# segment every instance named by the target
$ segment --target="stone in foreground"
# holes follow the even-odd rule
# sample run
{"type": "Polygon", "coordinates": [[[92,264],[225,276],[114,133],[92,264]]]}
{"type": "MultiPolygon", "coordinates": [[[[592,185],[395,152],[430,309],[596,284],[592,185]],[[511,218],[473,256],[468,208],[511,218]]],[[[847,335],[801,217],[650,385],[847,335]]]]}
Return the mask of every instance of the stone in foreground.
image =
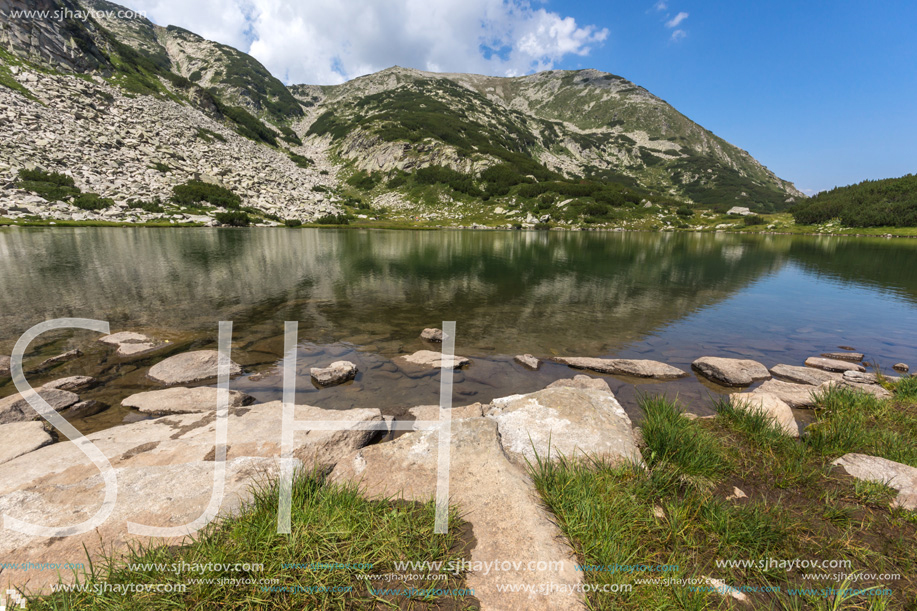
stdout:
{"type": "Polygon", "coordinates": [[[692,368],[705,377],[718,384],[731,387],[741,387],[748,386],[757,381],[770,379],[771,375],[763,364],[753,360],[716,357],[702,357],[692,362],[692,368]]]}
{"type": "Polygon", "coordinates": [[[422,350],[409,355],[397,357],[410,364],[430,368],[440,368],[445,364],[446,368],[451,366],[454,369],[458,369],[470,363],[470,360],[461,356],[455,356],[451,359],[438,352],[426,350],[422,350]]]}
{"type": "Polygon", "coordinates": [[[557,380],[549,384],[546,388],[554,388],[563,387],[598,390],[612,392],[606,380],[599,378],[595,378],[585,375],[577,375],[570,379],[563,379],[557,380]]]}
{"type": "Polygon", "coordinates": [[[313,379],[319,384],[323,386],[328,386],[340,384],[352,379],[356,376],[357,368],[352,362],[346,361],[337,361],[325,368],[311,368],[310,372],[313,379]]]}
{"type": "Polygon", "coordinates": [[[841,466],[850,475],[860,480],[882,483],[894,489],[898,490],[899,494],[893,502],[893,506],[898,506],[911,511],[917,510],[917,468],[883,458],[856,453],[848,453],[833,461],[832,465],[841,466]]]}
{"type": "Polygon", "coordinates": [[[772,419],[776,427],[789,436],[794,437],[799,437],[799,429],[790,407],[775,395],[767,393],[739,393],[730,395],[730,402],[734,407],[754,412],[764,413],[772,419]]]}
{"type": "MultiPolygon", "coordinates": [[[[467,578],[468,587],[473,589],[482,609],[498,609],[502,611],[547,611],[584,608],[581,594],[574,591],[581,585],[582,574],[575,570],[577,560],[551,516],[543,507],[530,478],[520,467],[508,460],[500,441],[497,422],[486,418],[455,420],[451,426],[449,500],[460,507],[465,520],[471,523],[476,543],[471,552],[471,561],[482,564],[511,559],[523,568],[495,571],[473,571],[467,578]],[[500,592],[497,587],[512,585],[553,588],[552,596],[523,592],[500,592]],[[546,563],[547,570],[522,570],[531,562],[546,563]]],[[[399,437],[392,442],[368,446],[339,462],[330,476],[332,481],[358,483],[368,498],[388,498],[395,496],[414,501],[428,501],[436,496],[438,437],[437,431],[415,431],[399,437]]]]}
{"type": "Polygon", "coordinates": [[[773,367],[770,371],[774,377],[794,383],[819,386],[826,382],[842,380],[841,374],[805,367],[780,364],[773,367]]]}
{"type": "MultiPolygon", "coordinates": [[[[892,366],[894,370],[903,373],[909,373],[909,365],[905,363],[898,363],[892,366]]],[[[2,362],[0,362],[0,377],[2,377],[2,362]]]]}
{"type": "Polygon", "coordinates": [[[517,355],[513,358],[516,362],[528,368],[533,370],[537,370],[541,365],[541,361],[537,358],[530,354],[524,354],[522,355],[517,355]]]}
{"type": "Polygon", "coordinates": [[[421,334],[421,338],[428,341],[441,343],[444,339],[444,335],[442,330],[437,328],[425,328],[421,334]]]}
{"type": "Polygon", "coordinates": [[[773,379],[764,382],[763,384],[752,391],[752,394],[758,394],[765,393],[774,395],[784,402],[792,408],[807,408],[811,407],[815,404],[814,393],[818,392],[818,388],[807,384],[796,384],[773,379]]]}
{"type": "MultiPolygon", "coordinates": [[[[148,376],[155,381],[167,385],[187,384],[214,379],[218,376],[218,366],[219,352],[210,350],[184,353],[170,357],[153,366],[149,371],[148,376]]],[[[243,371],[238,364],[230,361],[230,375],[238,375],[243,371]]]]}
{"type": "Polygon", "coordinates": [[[536,463],[537,459],[552,460],[562,456],[569,458],[596,457],[612,462],[634,462],[643,464],[632,424],[625,411],[610,392],[584,388],[555,387],[524,395],[518,395],[496,399],[485,409],[485,415],[498,423],[502,446],[519,464],[536,463]]]}
{"type": "Polygon", "coordinates": [[[865,368],[859,364],[846,361],[816,357],[809,357],[805,362],[805,366],[831,372],[840,373],[847,371],[854,371],[865,372],[865,368]]]}
{"type": "MultiPolygon", "coordinates": [[[[18,392],[13,395],[0,400],[0,424],[29,421],[41,418],[38,414],[18,392]]],[[[56,389],[47,389],[43,387],[36,390],[41,398],[45,400],[51,407],[59,412],[79,401],[78,395],[68,391],[56,389]]]]}
{"type": "Polygon", "coordinates": [[[831,352],[827,353],[822,353],[821,357],[834,360],[840,360],[858,363],[862,362],[865,358],[865,354],[854,352],[831,352]]]}
{"type": "Polygon", "coordinates": [[[6,356],[0,355],[0,379],[6,378],[10,378],[10,357],[6,356]]]}
{"type": "Polygon", "coordinates": [[[641,359],[608,359],[585,357],[556,357],[554,361],[579,369],[586,369],[608,374],[629,376],[643,378],[666,379],[675,379],[686,376],[687,373],[675,367],[657,361],[641,359]]]}
{"type": "Polygon", "coordinates": [[[0,425],[0,464],[8,462],[13,459],[53,443],[54,440],[46,430],[41,422],[17,422],[13,423],[0,425]]]}
{"type": "Polygon", "coordinates": [[[42,388],[49,389],[58,389],[73,392],[77,392],[88,389],[97,384],[97,380],[89,376],[73,376],[56,380],[45,384],[42,388]]]}
{"type": "MultiPolygon", "coordinates": [[[[218,389],[206,387],[192,388],[177,387],[162,390],[150,391],[136,394],[126,398],[122,402],[122,406],[137,409],[141,412],[151,414],[169,414],[215,412],[217,407],[218,389]]],[[[254,403],[254,397],[238,391],[229,391],[229,399],[228,406],[233,409],[254,403]]]]}
{"type": "MultiPolygon", "coordinates": [[[[174,415],[115,427],[86,436],[109,460],[117,475],[118,495],[113,514],[97,529],[81,535],[49,539],[5,530],[0,538],[0,557],[11,562],[87,563],[87,550],[93,560],[99,559],[102,552],[120,554],[128,542],[178,544],[181,538],[151,539],[127,533],[127,521],[154,526],[181,526],[201,517],[209,503],[214,482],[215,413],[174,415]]],[[[63,441],[0,464],[0,513],[38,524],[63,527],[81,523],[96,513],[104,497],[103,479],[99,471],[73,442],[63,441]]],[[[236,511],[251,495],[251,486],[277,476],[282,436],[282,405],[280,401],[231,410],[227,422],[228,429],[225,492],[219,514],[236,511]]],[[[302,432],[295,435],[293,454],[299,466],[330,471],[338,460],[370,442],[378,432],[353,429],[358,423],[383,423],[378,409],[329,410],[297,404],[295,414],[296,421],[340,421],[340,430],[302,432]]],[[[55,571],[16,571],[12,585],[26,584],[35,594],[45,591],[59,578],[55,571]]],[[[63,571],[64,582],[72,581],[74,575],[63,571]]]]}

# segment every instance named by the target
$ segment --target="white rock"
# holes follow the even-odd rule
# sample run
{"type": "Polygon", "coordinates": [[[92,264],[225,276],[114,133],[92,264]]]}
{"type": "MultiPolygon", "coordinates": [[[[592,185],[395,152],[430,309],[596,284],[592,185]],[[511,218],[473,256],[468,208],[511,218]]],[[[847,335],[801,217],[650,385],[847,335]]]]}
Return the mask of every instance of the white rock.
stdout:
{"type": "Polygon", "coordinates": [[[857,479],[885,484],[899,492],[893,504],[908,510],[917,510],[917,468],[883,458],[856,453],[848,453],[835,460],[832,464],[843,467],[846,472],[857,479]]]}
{"type": "MultiPolygon", "coordinates": [[[[210,350],[204,350],[179,354],[166,359],[155,365],[150,369],[148,376],[152,379],[165,385],[186,384],[198,382],[216,378],[218,374],[218,366],[219,352],[210,350]]],[[[230,360],[230,375],[238,375],[242,371],[239,365],[230,360]]]]}
{"type": "Polygon", "coordinates": [[[541,361],[537,358],[530,354],[525,354],[521,355],[516,355],[514,358],[515,361],[530,369],[536,370],[541,366],[541,361]]]}
{"type": "Polygon", "coordinates": [[[766,393],[736,393],[729,396],[731,404],[738,409],[744,409],[754,412],[762,412],[771,418],[775,426],[789,436],[799,437],[799,429],[790,407],[784,402],[774,395],[766,393]]]}
{"type": "Polygon", "coordinates": [[[451,366],[454,369],[458,369],[470,363],[469,359],[457,355],[451,358],[445,357],[442,353],[428,350],[422,350],[408,355],[397,358],[409,364],[429,368],[441,368],[445,364],[446,368],[451,366]]]}
{"type": "Polygon", "coordinates": [[[766,367],[762,364],[753,360],[716,357],[702,357],[692,362],[692,367],[705,377],[719,384],[734,387],[748,386],[756,381],[765,380],[771,377],[766,367]]]}
{"type": "MultiPolygon", "coordinates": [[[[122,406],[137,409],[141,412],[153,414],[174,414],[185,413],[214,412],[217,407],[218,388],[205,387],[191,388],[175,387],[169,389],[150,391],[131,395],[122,401],[122,406]]],[[[254,403],[254,398],[242,392],[229,390],[228,406],[233,409],[254,403]]]]}
{"type": "Polygon", "coordinates": [[[324,368],[311,368],[310,372],[312,377],[322,386],[327,386],[340,384],[354,378],[357,372],[357,368],[352,362],[346,361],[337,361],[324,368]]]}
{"type": "Polygon", "coordinates": [[[19,422],[0,425],[0,463],[6,463],[13,459],[53,443],[53,439],[43,426],[42,422],[34,421],[30,422],[19,422]]]}

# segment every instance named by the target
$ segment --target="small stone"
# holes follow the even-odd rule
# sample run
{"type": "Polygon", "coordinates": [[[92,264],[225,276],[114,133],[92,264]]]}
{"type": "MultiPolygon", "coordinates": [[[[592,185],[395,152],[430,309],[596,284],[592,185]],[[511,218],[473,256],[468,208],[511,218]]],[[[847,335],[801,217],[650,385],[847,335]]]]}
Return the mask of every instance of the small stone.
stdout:
{"type": "MultiPolygon", "coordinates": [[[[904,363],[898,363],[893,365],[893,369],[900,372],[905,373],[909,373],[909,368],[908,364],[904,363]]],[[[2,374],[2,363],[0,363],[0,374],[2,374]]]]}
{"type": "Polygon", "coordinates": [[[736,500],[742,498],[747,498],[747,495],[739,488],[734,486],[731,494],[727,496],[727,500],[736,500]]]}
{"type": "Polygon", "coordinates": [[[45,360],[38,367],[38,369],[44,369],[66,362],[71,361],[84,355],[79,349],[75,349],[45,360]]]}
{"type": "Polygon", "coordinates": [[[87,376],[71,376],[73,377],[62,378],[45,384],[42,388],[49,389],[58,389],[73,392],[79,392],[88,389],[97,384],[97,379],[87,376]]]}
{"type": "Polygon", "coordinates": [[[863,353],[849,352],[831,352],[827,353],[822,353],[821,356],[828,359],[848,361],[858,363],[863,361],[865,357],[863,353]]]}
{"type": "Polygon", "coordinates": [[[85,418],[105,411],[109,406],[97,400],[87,400],[76,403],[60,412],[65,418],[72,419],[85,418]]]}
{"type": "Polygon", "coordinates": [[[748,600],[746,595],[740,591],[732,587],[727,585],[724,581],[706,576],[701,576],[705,583],[712,588],[717,593],[724,597],[730,597],[741,602],[745,602],[748,600]]]}
{"type": "Polygon", "coordinates": [[[442,330],[437,328],[425,328],[421,334],[421,338],[428,341],[433,342],[441,343],[444,339],[444,335],[442,330]]]}
{"type": "Polygon", "coordinates": [[[323,386],[328,386],[340,384],[354,378],[357,372],[357,368],[352,362],[346,361],[337,361],[325,368],[311,368],[310,372],[313,379],[319,384],[323,386]]]}
{"type": "Polygon", "coordinates": [[[663,519],[665,518],[665,512],[663,508],[659,506],[654,506],[653,509],[653,513],[656,518],[663,519]]]}
{"type": "Polygon", "coordinates": [[[831,372],[842,373],[846,371],[856,371],[865,372],[865,368],[859,364],[840,360],[817,357],[809,357],[805,362],[805,366],[831,372]]]}
{"type": "Polygon", "coordinates": [[[517,355],[513,358],[516,362],[530,369],[536,370],[541,366],[541,361],[537,358],[530,354],[525,354],[521,355],[517,355]]]}
{"type": "MultiPolygon", "coordinates": [[[[0,424],[35,420],[40,417],[24,398],[17,392],[13,395],[0,400],[0,424]]],[[[35,391],[55,410],[60,411],[78,402],[79,398],[76,394],[64,390],[39,388],[35,391]]]]}

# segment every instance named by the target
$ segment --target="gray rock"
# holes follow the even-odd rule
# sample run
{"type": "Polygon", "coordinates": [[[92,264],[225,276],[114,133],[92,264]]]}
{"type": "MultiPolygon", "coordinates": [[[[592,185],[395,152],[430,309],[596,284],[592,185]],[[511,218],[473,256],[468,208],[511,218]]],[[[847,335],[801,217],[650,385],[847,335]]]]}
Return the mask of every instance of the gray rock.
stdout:
{"type": "Polygon", "coordinates": [[[774,377],[791,382],[815,386],[819,386],[824,383],[830,381],[836,381],[842,379],[841,374],[805,367],[795,366],[780,364],[770,369],[774,377]]]}
{"type": "MultiPolygon", "coordinates": [[[[862,384],[879,384],[879,378],[877,374],[871,372],[845,371],[842,375],[844,381],[862,384]]],[[[886,381],[894,383],[900,381],[901,378],[897,376],[887,376],[882,376],[886,381]]]]}
{"type": "Polygon", "coordinates": [[[443,330],[436,328],[425,328],[421,334],[421,338],[428,341],[435,342],[442,342],[444,338],[443,330]]]}
{"type": "Polygon", "coordinates": [[[446,358],[439,352],[424,350],[408,355],[397,358],[408,364],[428,368],[441,368],[445,362],[446,367],[450,366],[454,369],[458,369],[472,362],[464,357],[456,355],[451,359],[446,358]]]}
{"type": "Polygon", "coordinates": [[[833,461],[832,465],[841,466],[850,475],[860,480],[882,483],[898,491],[898,495],[893,502],[893,506],[898,506],[911,511],[917,510],[917,468],[883,458],[855,453],[848,453],[833,461]]]}
{"type": "Polygon", "coordinates": [[[703,376],[717,383],[725,386],[736,387],[748,386],[757,381],[770,379],[771,375],[763,364],[753,360],[716,357],[702,357],[692,362],[692,367],[703,376]]]}
{"type": "Polygon", "coordinates": [[[73,392],[77,392],[88,389],[97,384],[97,380],[89,376],[74,376],[63,378],[44,384],[42,388],[49,389],[59,389],[73,392]]]}
{"type": "Polygon", "coordinates": [[[11,374],[10,373],[10,357],[6,356],[0,355],[0,379],[5,378],[9,378],[11,374]]]}
{"type": "MultiPolygon", "coordinates": [[[[152,414],[167,414],[213,412],[217,409],[218,388],[202,387],[195,388],[175,387],[167,389],[139,393],[128,397],[121,402],[122,406],[137,409],[141,412],[152,414]]],[[[236,408],[254,403],[254,398],[244,393],[230,390],[229,395],[229,408],[236,408]]]]}
{"type": "MultiPolygon", "coordinates": [[[[35,420],[41,418],[20,394],[18,393],[0,400],[0,424],[35,420]]],[[[79,397],[74,393],[64,390],[37,388],[37,392],[51,407],[59,412],[79,401],[79,397]]]]}
{"type": "Polygon", "coordinates": [[[805,366],[831,372],[842,373],[846,371],[856,371],[865,372],[865,368],[859,364],[846,361],[816,357],[809,357],[805,362],[805,366]]]}
{"type": "Polygon", "coordinates": [[[799,429],[790,407],[775,395],[766,393],[736,393],[729,396],[731,404],[736,408],[765,414],[771,418],[775,426],[789,436],[799,437],[799,429]]]}
{"type": "Polygon", "coordinates": [[[513,358],[516,362],[528,368],[533,370],[537,370],[541,365],[541,361],[537,358],[530,354],[524,354],[522,355],[517,355],[513,358]]]}
{"type": "Polygon", "coordinates": [[[310,372],[313,379],[319,384],[323,386],[327,386],[340,384],[354,378],[357,372],[357,368],[352,362],[346,361],[337,361],[325,368],[311,368],[310,372]]]}
{"type": "Polygon", "coordinates": [[[642,463],[631,421],[625,411],[610,392],[584,388],[555,387],[524,395],[518,395],[496,399],[485,409],[485,415],[498,423],[502,445],[520,464],[535,463],[536,455],[542,459],[552,459],[562,456],[571,458],[584,456],[605,458],[611,462],[626,461],[642,463]]]}
{"type": "Polygon", "coordinates": [[[863,361],[865,357],[863,353],[849,352],[831,352],[827,353],[822,353],[821,357],[834,360],[841,360],[859,363],[863,361]]]}
{"type": "Polygon", "coordinates": [[[574,368],[585,369],[616,375],[623,375],[643,378],[666,379],[675,379],[687,375],[687,373],[675,367],[657,361],[641,359],[606,359],[586,357],[556,357],[555,361],[574,368]]]}
{"type": "MultiPolygon", "coordinates": [[[[893,365],[893,369],[900,372],[905,373],[909,373],[909,368],[908,364],[904,363],[898,363],[893,365]]],[[[2,374],[2,362],[0,362],[0,374],[2,374]]],[[[2,360],[2,357],[0,357],[0,360],[2,360]]]]}
{"type": "Polygon", "coordinates": [[[742,207],[736,206],[728,210],[726,214],[735,215],[748,216],[754,214],[748,207],[742,207]]]}
{"type": "Polygon", "coordinates": [[[62,363],[71,361],[83,356],[83,354],[78,348],[47,359],[38,365],[38,370],[49,368],[58,365],[62,363]]]}
{"type": "Polygon", "coordinates": [[[563,379],[557,380],[549,384],[546,388],[554,388],[563,387],[598,390],[608,392],[612,392],[608,384],[604,379],[591,377],[584,375],[577,375],[570,379],[563,379]]]}
{"type": "MultiPolygon", "coordinates": [[[[155,381],[166,385],[187,384],[213,379],[218,376],[218,351],[204,350],[179,354],[166,359],[155,365],[150,369],[148,376],[155,381]]],[[[230,375],[238,375],[243,371],[238,364],[230,361],[230,375]]]]}
{"type": "MultiPolygon", "coordinates": [[[[508,459],[500,442],[497,422],[486,418],[470,418],[452,422],[450,445],[450,501],[462,508],[464,519],[471,523],[476,543],[471,552],[471,562],[482,563],[511,558],[522,566],[504,571],[474,571],[468,575],[468,587],[473,589],[482,609],[498,609],[508,611],[541,611],[581,608],[582,595],[575,591],[583,575],[575,570],[575,556],[556,525],[554,517],[545,510],[529,477],[524,470],[508,459]],[[550,596],[531,596],[523,592],[510,593],[498,591],[498,587],[509,584],[538,587],[547,581],[558,589],[550,596]],[[533,571],[524,570],[527,564],[533,562],[560,561],[559,568],[533,571]]],[[[331,481],[358,484],[368,498],[403,498],[407,500],[426,501],[436,495],[438,439],[437,431],[415,431],[399,437],[392,442],[368,446],[340,461],[331,474],[331,481]]]]}
{"type": "Polygon", "coordinates": [[[72,419],[85,418],[105,411],[109,406],[97,400],[85,400],[77,403],[61,411],[61,415],[68,419],[72,419]]]}
{"type": "Polygon", "coordinates": [[[888,399],[893,396],[891,392],[877,384],[869,383],[859,383],[843,379],[843,380],[827,382],[821,385],[820,389],[824,391],[833,387],[838,387],[845,388],[859,392],[872,395],[878,399],[888,399]]]}
{"type": "Polygon", "coordinates": [[[153,350],[164,345],[145,335],[134,332],[119,332],[99,339],[100,342],[117,347],[117,354],[120,356],[132,356],[153,350]]]}
{"type": "Polygon", "coordinates": [[[0,425],[0,464],[8,462],[13,459],[53,443],[54,440],[46,430],[41,422],[17,422],[13,423],[0,425]]]}
{"type": "Polygon", "coordinates": [[[808,384],[796,384],[773,379],[764,382],[763,384],[752,391],[752,394],[757,394],[764,393],[771,394],[777,397],[788,405],[793,408],[805,408],[812,407],[815,403],[813,394],[819,390],[815,387],[808,384]]]}
{"type": "MultiPolygon", "coordinates": [[[[440,405],[426,405],[414,407],[409,409],[409,413],[418,421],[436,421],[440,420],[440,405]]],[[[450,410],[450,417],[453,419],[459,419],[479,417],[483,417],[483,407],[481,403],[476,403],[464,406],[455,407],[450,410]]]]}

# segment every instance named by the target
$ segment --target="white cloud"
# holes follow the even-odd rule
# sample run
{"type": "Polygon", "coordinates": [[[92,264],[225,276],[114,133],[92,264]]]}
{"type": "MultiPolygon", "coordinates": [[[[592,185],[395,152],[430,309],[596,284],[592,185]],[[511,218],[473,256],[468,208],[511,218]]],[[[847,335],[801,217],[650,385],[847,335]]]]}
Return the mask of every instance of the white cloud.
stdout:
{"type": "Polygon", "coordinates": [[[656,2],[654,6],[655,10],[659,11],[663,11],[667,10],[668,6],[666,1],[664,0],[660,0],[656,2]]]}
{"type": "Polygon", "coordinates": [[[333,84],[397,64],[432,71],[473,72],[498,75],[523,74],[534,70],[549,69],[568,56],[584,56],[608,37],[608,30],[591,25],[580,25],[572,18],[531,5],[525,0],[263,0],[128,0],[133,8],[145,11],[151,20],[162,25],[175,24],[252,54],[279,78],[291,83],[333,84]]]}
{"type": "Polygon", "coordinates": [[[683,29],[679,29],[672,31],[671,39],[673,42],[677,42],[685,38],[687,34],[683,29]]]}
{"type": "Polygon", "coordinates": [[[665,25],[669,28],[674,28],[678,26],[682,22],[690,16],[687,12],[679,12],[676,16],[667,21],[665,25]]]}

